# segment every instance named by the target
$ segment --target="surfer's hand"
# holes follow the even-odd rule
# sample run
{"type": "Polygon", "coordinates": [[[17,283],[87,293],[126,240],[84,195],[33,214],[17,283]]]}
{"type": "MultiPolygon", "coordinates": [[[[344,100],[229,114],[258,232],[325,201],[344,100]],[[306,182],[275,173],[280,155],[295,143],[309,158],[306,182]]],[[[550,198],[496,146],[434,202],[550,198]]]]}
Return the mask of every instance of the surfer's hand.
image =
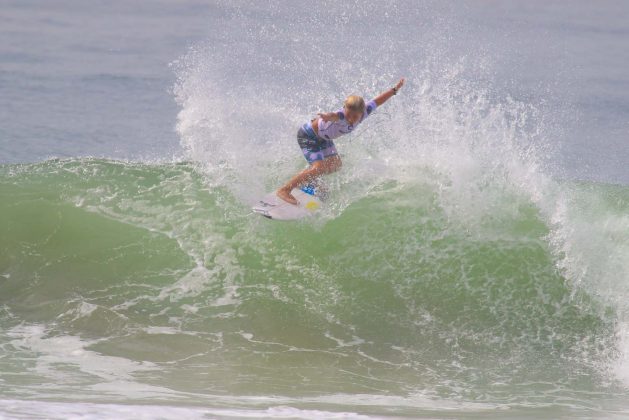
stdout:
{"type": "Polygon", "coordinates": [[[403,78],[401,78],[398,83],[397,83],[395,87],[397,91],[398,90],[402,88],[401,87],[404,85],[405,79],[403,78]]]}
{"type": "Polygon", "coordinates": [[[378,107],[385,103],[388,100],[393,96],[396,95],[400,88],[404,85],[405,79],[401,78],[395,86],[386,90],[376,97],[374,99],[375,102],[378,107]]]}
{"type": "Polygon", "coordinates": [[[329,112],[327,113],[318,113],[318,115],[322,120],[326,122],[331,121],[338,121],[339,119],[339,117],[337,113],[333,112],[329,112]]]}

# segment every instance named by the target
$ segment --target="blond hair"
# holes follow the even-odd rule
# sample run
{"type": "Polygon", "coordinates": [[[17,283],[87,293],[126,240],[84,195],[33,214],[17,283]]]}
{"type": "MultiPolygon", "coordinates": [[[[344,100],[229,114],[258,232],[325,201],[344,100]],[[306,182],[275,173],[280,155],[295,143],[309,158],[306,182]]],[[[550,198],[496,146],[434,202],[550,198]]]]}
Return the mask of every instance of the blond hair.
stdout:
{"type": "Polygon", "coordinates": [[[364,99],[360,96],[356,95],[350,95],[352,96],[348,96],[344,102],[344,105],[348,110],[360,112],[364,112],[365,108],[365,103],[364,99]]]}

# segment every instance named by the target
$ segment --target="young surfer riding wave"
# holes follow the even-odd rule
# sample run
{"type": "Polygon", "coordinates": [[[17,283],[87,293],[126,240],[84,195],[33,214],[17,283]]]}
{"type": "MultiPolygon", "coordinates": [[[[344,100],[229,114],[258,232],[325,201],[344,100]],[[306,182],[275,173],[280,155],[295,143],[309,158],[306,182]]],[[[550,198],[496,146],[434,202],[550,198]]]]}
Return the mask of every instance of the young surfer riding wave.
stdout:
{"type": "Polygon", "coordinates": [[[341,161],[334,144],[333,139],[349,133],[375,110],[393,96],[404,85],[404,77],[394,87],[382,93],[370,101],[366,103],[362,97],[355,95],[349,96],[344,102],[344,107],[335,112],[319,113],[318,117],[303,125],[297,133],[297,141],[306,159],[310,165],[292,178],[282,187],[277,190],[277,196],[292,204],[299,204],[291,192],[295,188],[313,181],[321,175],[335,172],[341,168],[341,161]]]}

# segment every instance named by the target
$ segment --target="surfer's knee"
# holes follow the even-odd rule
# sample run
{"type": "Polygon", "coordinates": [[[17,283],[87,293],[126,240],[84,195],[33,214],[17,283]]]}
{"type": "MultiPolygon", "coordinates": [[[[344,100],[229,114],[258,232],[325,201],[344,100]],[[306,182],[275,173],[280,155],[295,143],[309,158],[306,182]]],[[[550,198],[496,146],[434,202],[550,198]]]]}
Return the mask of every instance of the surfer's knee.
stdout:
{"type": "Polygon", "coordinates": [[[329,173],[334,172],[340,170],[342,166],[342,162],[339,156],[337,155],[333,155],[335,156],[331,156],[328,160],[329,160],[327,167],[329,173]]]}
{"type": "Polygon", "coordinates": [[[314,176],[317,176],[323,173],[327,173],[327,166],[323,160],[319,160],[312,163],[310,168],[309,169],[310,174],[314,176]]]}
{"type": "Polygon", "coordinates": [[[329,174],[339,170],[342,165],[341,159],[337,156],[339,155],[335,155],[322,160],[316,161],[311,164],[311,168],[312,174],[316,176],[322,174],[329,174]]]}

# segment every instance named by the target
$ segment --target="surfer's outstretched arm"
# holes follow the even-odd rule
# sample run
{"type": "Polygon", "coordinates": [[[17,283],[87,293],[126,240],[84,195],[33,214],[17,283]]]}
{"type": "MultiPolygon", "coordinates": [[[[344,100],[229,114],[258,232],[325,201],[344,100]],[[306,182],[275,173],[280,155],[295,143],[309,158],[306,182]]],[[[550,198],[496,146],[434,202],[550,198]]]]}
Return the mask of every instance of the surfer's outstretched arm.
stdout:
{"type": "Polygon", "coordinates": [[[377,106],[381,106],[383,104],[389,99],[396,94],[399,89],[404,85],[405,79],[401,78],[394,88],[389,89],[386,91],[377,96],[374,100],[375,101],[377,106]]]}

